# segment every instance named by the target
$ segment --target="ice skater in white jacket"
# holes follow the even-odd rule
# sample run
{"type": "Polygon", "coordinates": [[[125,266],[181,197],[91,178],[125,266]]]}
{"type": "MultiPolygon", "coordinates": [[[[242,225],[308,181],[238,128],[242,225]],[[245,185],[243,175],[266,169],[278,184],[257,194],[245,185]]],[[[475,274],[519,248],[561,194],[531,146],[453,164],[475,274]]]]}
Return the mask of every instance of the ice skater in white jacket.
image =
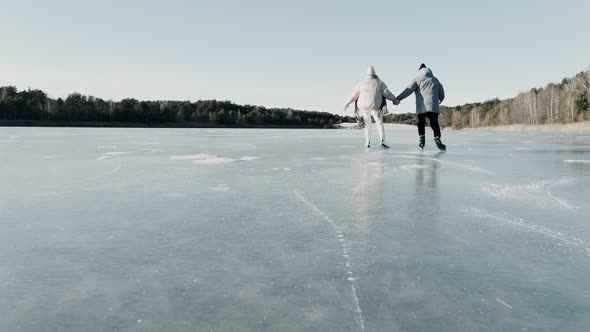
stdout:
{"type": "Polygon", "coordinates": [[[382,149],[389,149],[385,142],[385,136],[382,116],[380,113],[381,109],[386,105],[386,99],[391,100],[395,106],[400,104],[395,95],[391,93],[385,83],[381,81],[375,72],[374,68],[370,65],[366,77],[357,84],[352,95],[346,104],[345,112],[349,105],[355,102],[363,119],[365,124],[364,128],[365,132],[365,144],[368,149],[370,146],[370,135],[369,128],[371,121],[371,116],[375,119],[376,125],[380,139],[382,149]]]}

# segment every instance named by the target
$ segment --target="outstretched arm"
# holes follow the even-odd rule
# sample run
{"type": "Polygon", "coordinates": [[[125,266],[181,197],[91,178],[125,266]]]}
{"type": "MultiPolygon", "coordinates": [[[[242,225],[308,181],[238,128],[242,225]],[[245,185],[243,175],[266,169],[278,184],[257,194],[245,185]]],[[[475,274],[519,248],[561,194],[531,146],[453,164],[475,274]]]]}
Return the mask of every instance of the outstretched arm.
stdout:
{"type": "Polygon", "coordinates": [[[383,97],[387,99],[392,101],[394,104],[395,105],[399,104],[399,101],[393,93],[391,93],[385,83],[381,82],[382,86],[382,93],[383,97]]]}
{"type": "Polygon", "coordinates": [[[401,101],[410,95],[416,90],[417,84],[415,80],[413,80],[405,90],[397,96],[397,98],[400,102],[401,101]]]}

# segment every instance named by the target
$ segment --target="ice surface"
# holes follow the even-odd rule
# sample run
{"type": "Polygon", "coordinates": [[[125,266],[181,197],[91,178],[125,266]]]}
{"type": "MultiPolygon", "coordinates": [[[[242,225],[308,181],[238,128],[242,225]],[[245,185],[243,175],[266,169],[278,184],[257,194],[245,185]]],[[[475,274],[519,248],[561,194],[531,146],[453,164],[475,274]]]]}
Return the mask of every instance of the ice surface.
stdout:
{"type": "Polygon", "coordinates": [[[132,331],[136,330],[205,331],[267,330],[274,331],[590,331],[590,222],[590,136],[443,131],[448,153],[437,152],[428,131],[426,151],[417,150],[417,133],[387,131],[391,150],[365,149],[361,130],[0,128],[0,331],[132,331]]]}

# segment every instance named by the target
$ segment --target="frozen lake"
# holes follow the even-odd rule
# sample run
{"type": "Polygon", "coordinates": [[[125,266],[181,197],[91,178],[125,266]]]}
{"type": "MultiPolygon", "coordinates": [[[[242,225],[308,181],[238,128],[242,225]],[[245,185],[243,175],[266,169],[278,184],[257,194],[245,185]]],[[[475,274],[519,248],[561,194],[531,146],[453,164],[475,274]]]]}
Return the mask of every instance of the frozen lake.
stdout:
{"type": "Polygon", "coordinates": [[[0,331],[152,331],[328,331],[590,331],[590,137],[542,134],[442,132],[449,151],[437,154],[428,128],[426,152],[418,152],[416,132],[388,132],[391,151],[364,150],[361,130],[130,129],[0,128],[0,331]]]}

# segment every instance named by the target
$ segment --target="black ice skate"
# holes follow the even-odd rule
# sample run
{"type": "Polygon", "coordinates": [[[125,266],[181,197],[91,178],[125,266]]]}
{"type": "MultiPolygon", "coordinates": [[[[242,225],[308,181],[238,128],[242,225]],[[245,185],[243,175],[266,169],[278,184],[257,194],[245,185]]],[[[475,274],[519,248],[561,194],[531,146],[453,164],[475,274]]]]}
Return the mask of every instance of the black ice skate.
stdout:
{"type": "Polygon", "coordinates": [[[446,151],[446,145],[443,144],[440,138],[441,137],[435,137],[434,140],[438,148],[442,151],[446,151]]]}

